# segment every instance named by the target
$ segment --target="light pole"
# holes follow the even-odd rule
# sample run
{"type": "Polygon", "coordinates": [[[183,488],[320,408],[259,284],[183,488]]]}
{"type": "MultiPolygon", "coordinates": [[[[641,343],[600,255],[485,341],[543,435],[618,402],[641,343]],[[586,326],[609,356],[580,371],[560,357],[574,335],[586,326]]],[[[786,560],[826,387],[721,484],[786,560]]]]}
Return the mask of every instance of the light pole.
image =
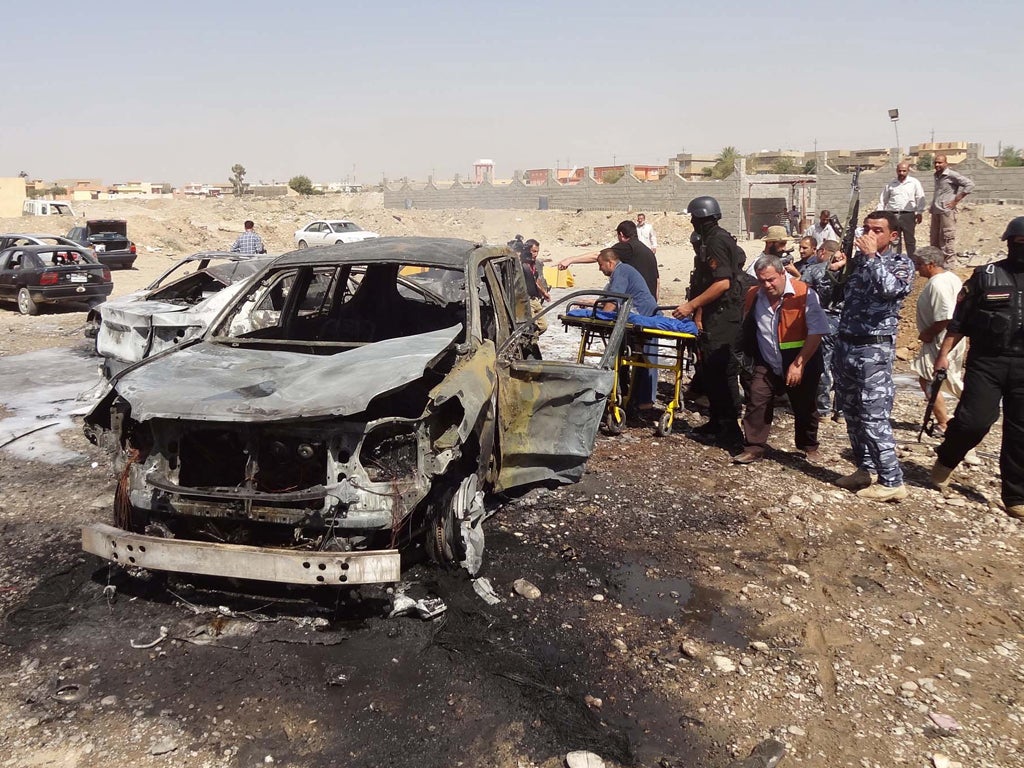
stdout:
{"type": "Polygon", "coordinates": [[[888,109],[889,117],[894,127],[896,138],[897,158],[897,162],[899,162],[901,153],[898,130],[899,111],[898,108],[888,109]]]}

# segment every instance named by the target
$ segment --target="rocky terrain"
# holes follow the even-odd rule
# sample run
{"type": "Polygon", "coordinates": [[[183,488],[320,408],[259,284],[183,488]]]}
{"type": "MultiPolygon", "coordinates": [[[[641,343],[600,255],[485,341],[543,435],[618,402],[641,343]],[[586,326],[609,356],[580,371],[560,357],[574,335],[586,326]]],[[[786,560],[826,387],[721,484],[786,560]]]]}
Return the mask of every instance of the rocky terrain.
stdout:
{"type": "MultiPolygon", "coordinates": [[[[382,595],[254,595],[244,586],[133,576],[79,553],[79,525],[109,518],[115,480],[106,457],[73,429],[60,434],[72,456],[56,463],[0,449],[0,745],[0,766],[368,766],[560,766],[569,752],[586,751],[608,765],[761,767],[769,762],[745,757],[769,738],[787,747],[781,765],[865,768],[1024,766],[1024,529],[998,506],[999,424],[943,496],[926,484],[934,440],[916,441],[924,399],[902,362],[894,423],[911,497],[895,505],[865,502],[831,484],[852,469],[845,428],[829,421],[823,428],[824,467],[808,466],[792,446],[792,419],[777,411],[772,453],[757,465],[733,466],[724,451],[696,442],[682,429],[664,439],[636,427],[616,437],[601,436],[581,484],[504,501],[489,524],[486,576],[502,603],[485,604],[468,579],[413,563],[405,575],[409,595],[442,597],[448,608],[439,619],[385,618],[382,595]]],[[[86,216],[124,216],[141,251],[138,271],[115,273],[116,293],[145,284],[177,254],[229,245],[246,217],[254,218],[272,250],[288,250],[292,231],[316,216],[344,214],[326,199],[91,204],[86,216]]],[[[540,239],[544,254],[556,259],[604,243],[623,213],[495,211],[387,211],[359,198],[346,204],[359,224],[386,234],[441,234],[503,242],[518,233],[540,239]]],[[[58,310],[23,318],[11,306],[0,313],[0,375],[7,357],[47,347],[85,358],[84,312],[58,310]]],[[[679,215],[647,212],[664,244],[658,251],[668,296],[680,296],[689,270],[688,223],[679,215]]],[[[993,256],[1005,221],[1022,212],[994,206],[968,209],[962,218],[964,248],[993,256]]],[[[904,309],[903,357],[913,353],[913,300],[904,309]]],[[[45,391],[60,373],[41,370],[33,386],[45,391]]],[[[596,267],[578,268],[580,282],[600,285],[596,267]]],[[[0,418],[18,408],[5,390],[0,418]]],[[[695,405],[684,421],[702,422],[695,405]]],[[[24,218],[0,226],[24,230],[24,218]]]]}

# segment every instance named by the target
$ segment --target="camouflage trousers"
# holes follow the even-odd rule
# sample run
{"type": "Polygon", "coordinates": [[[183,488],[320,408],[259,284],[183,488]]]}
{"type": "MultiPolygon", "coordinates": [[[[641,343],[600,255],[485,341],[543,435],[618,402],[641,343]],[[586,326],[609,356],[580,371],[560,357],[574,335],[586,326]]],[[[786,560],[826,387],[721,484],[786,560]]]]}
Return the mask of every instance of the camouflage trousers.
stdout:
{"type": "Polygon", "coordinates": [[[903,476],[896,454],[894,437],[890,419],[895,393],[893,374],[894,346],[892,342],[865,345],[853,344],[840,338],[837,342],[833,359],[837,405],[844,415],[855,462],[859,468],[878,475],[880,484],[889,487],[900,486],[903,482],[903,476]]]}

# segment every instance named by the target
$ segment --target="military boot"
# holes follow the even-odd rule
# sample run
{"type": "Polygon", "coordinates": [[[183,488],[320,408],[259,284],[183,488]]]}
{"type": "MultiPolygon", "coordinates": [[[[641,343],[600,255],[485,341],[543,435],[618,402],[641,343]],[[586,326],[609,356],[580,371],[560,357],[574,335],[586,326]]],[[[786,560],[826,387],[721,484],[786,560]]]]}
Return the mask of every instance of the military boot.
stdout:
{"type": "Polygon", "coordinates": [[[874,482],[875,477],[866,470],[859,468],[856,471],[849,475],[841,477],[834,482],[839,487],[855,492],[868,487],[874,482]]]}
{"type": "Polygon", "coordinates": [[[855,493],[860,498],[878,501],[898,501],[907,498],[908,494],[905,485],[902,484],[894,487],[885,486],[876,484],[860,490],[855,493]]]}
{"type": "Polygon", "coordinates": [[[948,488],[954,469],[944,465],[938,460],[936,460],[930,472],[930,478],[933,485],[940,491],[944,491],[948,488]]]}

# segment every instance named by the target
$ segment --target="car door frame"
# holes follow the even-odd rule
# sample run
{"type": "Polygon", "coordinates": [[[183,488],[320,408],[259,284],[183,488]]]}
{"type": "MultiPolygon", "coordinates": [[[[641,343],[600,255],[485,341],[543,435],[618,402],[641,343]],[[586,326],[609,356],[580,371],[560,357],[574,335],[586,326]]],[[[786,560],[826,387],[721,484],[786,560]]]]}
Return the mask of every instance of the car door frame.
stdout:
{"type": "MultiPolygon", "coordinates": [[[[527,312],[527,320],[516,324],[506,339],[500,341],[497,353],[497,471],[493,488],[498,492],[535,485],[556,485],[574,482],[581,477],[594,445],[615,375],[615,360],[624,338],[631,301],[628,297],[595,290],[580,290],[570,294],[534,317],[527,312]],[[605,298],[616,301],[621,309],[612,325],[605,351],[599,359],[589,358],[581,362],[527,359],[524,351],[531,346],[536,317],[552,311],[558,306],[568,306],[584,297],[605,298]]],[[[512,297],[499,286],[491,286],[492,293],[499,293],[519,306],[530,307],[520,264],[511,282],[512,297]]]]}

